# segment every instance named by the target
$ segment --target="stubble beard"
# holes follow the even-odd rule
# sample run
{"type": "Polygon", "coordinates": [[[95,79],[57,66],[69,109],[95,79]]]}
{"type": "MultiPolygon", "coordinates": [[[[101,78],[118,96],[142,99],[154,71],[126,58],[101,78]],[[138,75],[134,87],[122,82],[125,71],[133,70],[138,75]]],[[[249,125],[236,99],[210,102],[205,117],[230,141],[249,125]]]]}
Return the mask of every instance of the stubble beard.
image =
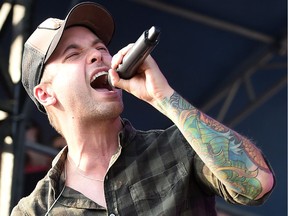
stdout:
{"type": "Polygon", "coordinates": [[[92,120],[96,122],[99,121],[104,121],[113,119],[118,118],[123,111],[124,110],[124,106],[122,100],[121,102],[114,104],[116,103],[106,104],[95,104],[90,107],[83,112],[81,118],[84,120],[92,120]]]}

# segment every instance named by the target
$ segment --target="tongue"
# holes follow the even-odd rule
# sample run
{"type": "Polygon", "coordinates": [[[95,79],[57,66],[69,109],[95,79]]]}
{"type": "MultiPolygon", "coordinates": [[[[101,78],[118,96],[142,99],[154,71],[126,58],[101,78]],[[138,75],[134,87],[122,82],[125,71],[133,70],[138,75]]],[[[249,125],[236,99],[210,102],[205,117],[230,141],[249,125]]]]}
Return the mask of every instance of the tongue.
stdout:
{"type": "Polygon", "coordinates": [[[98,92],[108,92],[111,91],[105,88],[96,88],[98,89],[94,89],[98,92]]]}
{"type": "Polygon", "coordinates": [[[108,81],[108,76],[104,74],[105,75],[102,75],[98,77],[90,84],[92,88],[99,90],[98,89],[112,90],[112,89],[109,84],[108,81]]]}

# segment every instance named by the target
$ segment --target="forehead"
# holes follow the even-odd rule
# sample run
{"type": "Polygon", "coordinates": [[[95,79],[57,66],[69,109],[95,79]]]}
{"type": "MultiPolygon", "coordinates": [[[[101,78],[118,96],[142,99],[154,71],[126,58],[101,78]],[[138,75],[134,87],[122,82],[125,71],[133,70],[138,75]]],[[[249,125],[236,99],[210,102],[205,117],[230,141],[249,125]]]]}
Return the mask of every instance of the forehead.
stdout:
{"type": "Polygon", "coordinates": [[[47,62],[48,63],[55,59],[55,58],[60,56],[64,54],[65,49],[70,46],[80,47],[84,48],[87,46],[91,46],[95,41],[102,42],[98,37],[97,35],[93,33],[90,29],[83,26],[73,26],[64,30],[63,34],[56,48],[47,62]]]}

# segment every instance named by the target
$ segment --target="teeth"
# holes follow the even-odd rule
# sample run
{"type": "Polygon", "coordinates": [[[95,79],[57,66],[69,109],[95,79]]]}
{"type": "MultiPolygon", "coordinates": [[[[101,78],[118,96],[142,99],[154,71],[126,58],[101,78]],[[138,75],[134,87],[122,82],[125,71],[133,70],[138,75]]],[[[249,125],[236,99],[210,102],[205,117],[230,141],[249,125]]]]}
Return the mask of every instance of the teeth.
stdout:
{"type": "Polygon", "coordinates": [[[108,72],[104,71],[103,72],[99,72],[93,76],[90,83],[91,83],[97,78],[104,75],[108,75],[108,72]]]}

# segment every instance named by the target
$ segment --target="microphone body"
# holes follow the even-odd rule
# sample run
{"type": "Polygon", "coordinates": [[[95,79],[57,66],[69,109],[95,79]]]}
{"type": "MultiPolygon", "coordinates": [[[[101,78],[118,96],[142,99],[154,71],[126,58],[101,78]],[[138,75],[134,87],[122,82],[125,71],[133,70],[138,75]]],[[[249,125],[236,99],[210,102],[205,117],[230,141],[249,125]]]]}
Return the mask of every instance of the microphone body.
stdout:
{"type": "Polygon", "coordinates": [[[119,75],[120,78],[125,79],[129,79],[134,76],[137,71],[137,69],[139,66],[152,51],[158,43],[160,34],[160,29],[154,26],[152,26],[149,30],[145,30],[143,33],[134,44],[132,47],[124,57],[121,64],[118,66],[117,71],[119,75]]]}

